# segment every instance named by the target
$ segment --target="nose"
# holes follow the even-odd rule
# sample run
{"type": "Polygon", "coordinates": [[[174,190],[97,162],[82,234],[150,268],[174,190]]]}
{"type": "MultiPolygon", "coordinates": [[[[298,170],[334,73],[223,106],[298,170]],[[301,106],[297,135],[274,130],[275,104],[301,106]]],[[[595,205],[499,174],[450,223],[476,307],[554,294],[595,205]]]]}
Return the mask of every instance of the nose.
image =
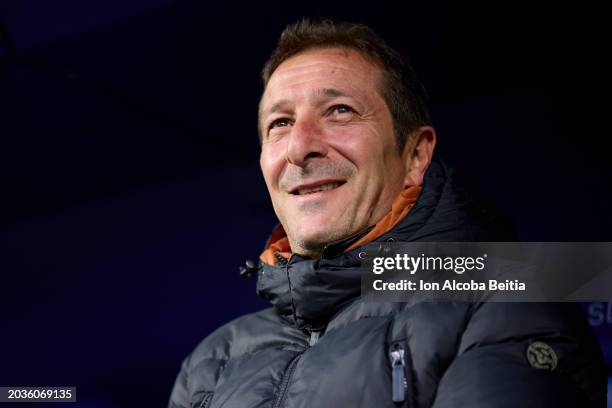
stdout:
{"type": "Polygon", "coordinates": [[[287,161],[292,164],[301,167],[305,166],[309,159],[314,158],[321,158],[326,156],[328,148],[324,138],[323,131],[320,125],[314,118],[305,116],[297,119],[292,126],[286,153],[287,161]]]}

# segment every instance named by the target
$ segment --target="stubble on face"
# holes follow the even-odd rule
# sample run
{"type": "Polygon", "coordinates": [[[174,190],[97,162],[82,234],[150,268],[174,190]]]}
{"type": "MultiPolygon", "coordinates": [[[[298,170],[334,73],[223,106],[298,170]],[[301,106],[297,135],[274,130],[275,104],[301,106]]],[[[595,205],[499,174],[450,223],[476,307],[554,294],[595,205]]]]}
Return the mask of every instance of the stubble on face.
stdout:
{"type": "MultiPolygon", "coordinates": [[[[390,208],[393,199],[402,187],[402,167],[398,153],[391,115],[378,90],[380,70],[354,51],[332,49],[305,52],[284,62],[272,76],[262,100],[262,123],[267,127],[270,122],[264,113],[279,100],[288,101],[286,115],[291,121],[283,129],[282,137],[263,138],[261,163],[275,211],[286,231],[293,251],[316,257],[327,243],[347,237],[377,222],[390,208]],[[318,98],[330,90],[350,97],[330,98],[330,106],[336,103],[349,104],[354,111],[339,123],[318,114],[318,98]],[[325,179],[340,180],[346,182],[320,199],[303,199],[290,193],[297,186],[325,179]],[[316,154],[296,164],[288,160],[289,141],[296,137],[303,142],[308,139],[316,154]],[[317,133],[303,133],[310,125],[317,133]],[[323,144],[325,149],[317,151],[323,144]]],[[[321,108],[328,109],[327,101],[321,108]]]]}
{"type": "MultiPolygon", "coordinates": [[[[322,180],[326,179],[335,180],[350,180],[357,169],[349,162],[339,161],[333,161],[328,158],[318,158],[307,162],[304,167],[290,166],[286,167],[279,181],[279,187],[281,191],[291,191],[297,186],[308,183],[314,180],[322,180]]],[[[303,238],[299,231],[287,231],[292,244],[301,248],[303,253],[320,253],[325,243],[335,240],[347,233],[347,231],[335,229],[336,230],[321,230],[324,233],[308,239],[303,238]]],[[[313,215],[325,210],[325,207],[328,203],[324,201],[314,201],[310,202],[301,203],[296,209],[306,216],[313,215]]],[[[282,224],[290,228],[291,223],[286,220],[281,220],[282,224]]]]}

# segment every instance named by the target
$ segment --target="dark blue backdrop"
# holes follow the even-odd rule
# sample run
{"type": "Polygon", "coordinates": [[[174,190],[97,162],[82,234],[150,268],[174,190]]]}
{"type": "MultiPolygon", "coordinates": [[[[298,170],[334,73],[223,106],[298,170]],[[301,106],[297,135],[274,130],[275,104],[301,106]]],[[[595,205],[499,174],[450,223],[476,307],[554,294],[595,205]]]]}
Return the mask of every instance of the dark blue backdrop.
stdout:
{"type": "MultiPolygon", "coordinates": [[[[80,407],[164,406],[182,358],[208,333],[229,319],[265,306],[255,295],[254,281],[238,276],[238,266],[247,258],[256,259],[275,220],[259,168],[256,123],[260,68],[284,25],[302,16],[330,16],[366,22],[409,56],[430,92],[433,118],[438,132],[440,154],[461,171],[513,219],[522,240],[565,241],[612,241],[611,201],[607,85],[609,69],[605,59],[603,12],[583,8],[523,7],[506,2],[484,5],[445,4],[440,2],[393,4],[313,3],[307,7],[278,3],[214,6],[194,1],[147,0],[127,1],[62,1],[6,0],[0,3],[0,304],[0,385],[77,385],[80,407]]],[[[586,311],[612,362],[612,311],[603,303],[586,311]]]]}

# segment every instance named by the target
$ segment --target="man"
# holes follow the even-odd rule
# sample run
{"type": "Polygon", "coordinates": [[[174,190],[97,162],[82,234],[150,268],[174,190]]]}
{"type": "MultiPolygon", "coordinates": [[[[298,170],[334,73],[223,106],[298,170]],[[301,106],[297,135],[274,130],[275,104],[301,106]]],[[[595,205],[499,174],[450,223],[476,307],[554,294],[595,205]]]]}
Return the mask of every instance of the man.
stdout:
{"type": "Polygon", "coordinates": [[[250,265],[247,272],[258,272],[257,293],[272,303],[273,307],[240,318],[221,327],[202,342],[184,362],[171,396],[169,407],[395,407],[604,406],[606,381],[601,354],[579,309],[574,305],[485,303],[376,303],[364,301],[360,296],[359,248],[366,243],[388,241],[501,241],[513,239],[501,221],[457,184],[451,170],[433,157],[436,136],[423,101],[423,91],[410,67],[369,28],[357,24],[303,21],[287,27],[263,71],[264,89],[260,104],[261,167],[280,225],[271,235],[258,267],[250,265]],[[528,350],[538,358],[530,360],[528,350]]]}

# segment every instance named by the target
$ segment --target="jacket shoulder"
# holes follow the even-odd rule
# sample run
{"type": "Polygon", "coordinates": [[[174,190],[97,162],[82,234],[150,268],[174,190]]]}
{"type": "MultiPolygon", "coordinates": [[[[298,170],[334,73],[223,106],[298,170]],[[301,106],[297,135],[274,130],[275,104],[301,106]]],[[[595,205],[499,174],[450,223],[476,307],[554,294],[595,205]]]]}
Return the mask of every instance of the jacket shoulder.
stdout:
{"type": "Polygon", "coordinates": [[[606,383],[607,378],[601,351],[592,334],[585,317],[577,304],[567,303],[484,303],[475,309],[460,340],[458,354],[440,381],[435,404],[437,408],[453,406],[453,401],[459,399],[474,407],[495,406],[518,406],[528,400],[532,406],[605,406],[606,383]],[[491,395],[495,396],[495,404],[491,405],[491,395]]]}
{"type": "Polygon", "coordinates": [[[291,328],[283,323],[273,308],[268,308],[260,311],[241,316],[223,325],[204,338],[184,360],[174,385],[170,400],[169,407],[189,407],[192,402],[201,400],[206,393],[212,392],[227,361],[256,351],[263,348],[285,344],[292,341],[299,341],[299,333],[293,333],[291,328]]]}
{"type": "Polygon", "coordinates": [[[197,364],[199,359],[205,359],[228,360],[242,354],[252,352],[254,348],[258,346],[257,342],[253,341],[258,335],[275,328],[282,323],[273,309],[274,308],[268,308],[241,316],[221,326],[215,330],[198,344],[191,354],[191,365],[197,364]]]}
{"type": "Polygon", "coordinates": [[[459,355],[477,345],[497,343],[510,340],[544,338],[564,340],[579,344],[586,344],[592,345],[597,349],[592,333],[585,316],[578,305],[573,303],[501,302],[490,302],[477,305],[472,312],[461,340],[459,355]]]}

